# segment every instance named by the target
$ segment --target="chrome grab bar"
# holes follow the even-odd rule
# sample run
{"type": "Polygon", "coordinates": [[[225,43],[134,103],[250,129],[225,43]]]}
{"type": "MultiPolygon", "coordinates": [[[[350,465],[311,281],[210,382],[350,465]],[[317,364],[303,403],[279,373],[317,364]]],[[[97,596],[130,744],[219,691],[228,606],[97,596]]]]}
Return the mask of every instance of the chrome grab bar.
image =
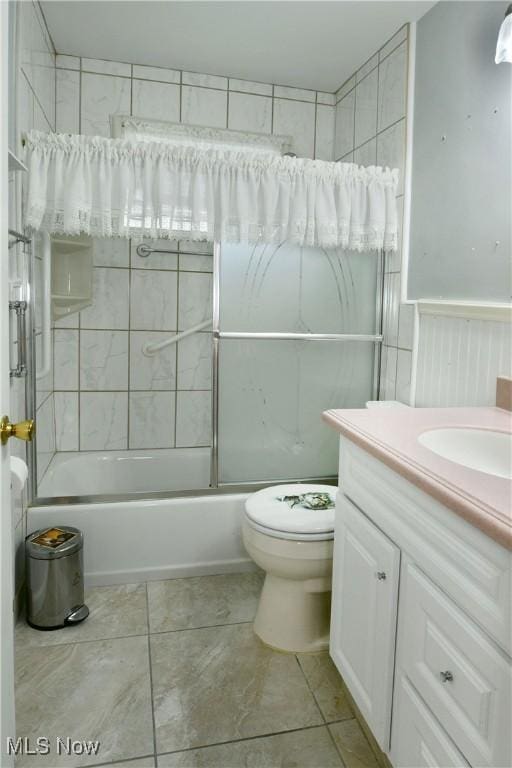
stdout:
{"type": "Polygon", "coordinates": [[[383,335],[365,334],[345,334],[313,333],[273,332],[230,332],[214,331],[214,337],[221,339],[250,339],[273,340],[294,340],[317,341],[367,341],[377,343],[381,343],[383,339],[383,335]]]}
{"type": "Polygon", "coordinates": [[[27,301],[9,301],[9,311],[15,311],[17,322],[17,363],[15,368],[10,368],[10,377],[20,378],[26,375],[27,370],[27,366],[26,362],[27,358],[26,327],[26,317],[27,301]]]}
{"type": "MultiPolygon", "coordinates": [[[[146,258],[153,253],[170,254],[178,254],[178,248],[173,249],[169,249],[153,248],[143,243],[138,245],[136,249],[136,253],[141,257],[146,258]]],[[[186,251],[180,249],[179,253],[183,255],[212,255],[208,252],[200,253],[197,251],[192,250],[186,251]]]]}
{"type": "Polygon", "coordinates": [[[179,333],[176,334],[160,342],[152,343],[147,343],[144,345],[142,350],[144,355],[151,356],[165,348],[206,328],[211,325],[211,318],[199,324],[179,333]]]}

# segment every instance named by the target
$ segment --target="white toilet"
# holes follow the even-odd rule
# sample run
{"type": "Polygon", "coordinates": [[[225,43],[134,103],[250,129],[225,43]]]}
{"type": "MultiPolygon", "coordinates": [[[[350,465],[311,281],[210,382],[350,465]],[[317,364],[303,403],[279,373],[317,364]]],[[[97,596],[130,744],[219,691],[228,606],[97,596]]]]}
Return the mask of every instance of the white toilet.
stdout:
{"type": "Polygon", "coordinates": [[[245,504],[246,511],[243,526],[243,540],[247,551],[256,564],[267,572],[254,624],[254,631],[264,643],[276,649],[293,652],[317,651],[327,649],[329,641],[330,606],[334,527],[334,503],[337,490],[335,486],[304,484],[287,484],[267,488],[250,495],[245,504]],[[282,497],[297,497],[305,494],[327,494],[331,505],[327,508],[308,509],[304,504],[315,503],[315,497],[306,497],[303,504],[282,497]]]}

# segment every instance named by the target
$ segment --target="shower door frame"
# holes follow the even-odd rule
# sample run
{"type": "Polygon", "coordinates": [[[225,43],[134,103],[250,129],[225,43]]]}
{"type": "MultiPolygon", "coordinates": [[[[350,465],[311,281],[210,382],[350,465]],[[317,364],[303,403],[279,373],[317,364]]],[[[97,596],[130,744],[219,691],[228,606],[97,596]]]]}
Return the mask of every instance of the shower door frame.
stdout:
{"type": "Polygon", "coordinates": [[[225,482],[219,483],[218,433],[219,429],[219,353],[221,339],[273,340],[277,341],[296,340],[307,342],[316,342],[320,341],[339,342],[365,341],[374,343],[374,358],[372,390],[374,399],[378,398],[380,386],[380,366],[383,335],[383,299],[384,289],[385,255],[383,250],[378,250],[375,308],[375,334],[290,333],[276,332],[239,332],[221,331],[220,326],[220,300],[221,296],[220,277],[222,242],[214,241],[213,248],[212,346],[212,431],[211,448],[210,487],[217,490],[228,489],[232,492],[246,487],[252,489],[256,486],[267,487],[279,482],[319,482],[336,485],[338,477],[318,477],[310,478],[271,480],[261,482],[233,483],[225,482]]]}
{"type": "MultiPolygon", "coordinates": [[[[306,342],[324,341],[339,342],[365,341],[374,343],[374,360],[372,390],[374,399],[378,398],[380,386],[380,366],[382,345],[384,276],[385,272],[385,254],[381,249],[377,253],[377,271],[375,305],[375,334],[306,334],[271,332],[226,332],[220,330],[220,275],[222,242],[213,241],[212,305],[212,417],[210,459],[210,487],[187,490],[102,494],[44,497],[37,497],[37,453],[35,443],[29,444],[31,485],[33,489],[28,506],[41,506],[81,504],[167,499],[253,492],[274,485],[279,482],[320,482],[337,486],[338,477],[320,477],[288,478],[238,483],[219,483],[218,435],[219,425],[219,348],[221,339],[300,340],[306,342]]],[[[32,375],[27,383],[27,399],[30,404],[29,411],[35,413],[36,396],[34,320],[33,302],[33,291],[31,291],[29,305],[31,310],[29,317],[30,338],[29,365],[32,375]]],[[[32,258],[30,258],[29,290],[33,289],[32,258]]]]}

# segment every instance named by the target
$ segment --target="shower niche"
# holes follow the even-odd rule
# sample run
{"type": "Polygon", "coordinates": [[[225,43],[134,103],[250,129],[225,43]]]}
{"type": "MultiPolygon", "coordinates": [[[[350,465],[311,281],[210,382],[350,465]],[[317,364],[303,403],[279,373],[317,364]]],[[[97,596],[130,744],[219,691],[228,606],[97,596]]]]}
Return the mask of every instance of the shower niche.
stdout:
{"type": "Polygon", "coordinates": [[[93,239],[88,237],[62,237],[52,236],[51,241],[51,296],[52,318],[55,322],[71,314],[76,313],[92,304],[93,296],[92,291],[93,269],[93,239]]]}

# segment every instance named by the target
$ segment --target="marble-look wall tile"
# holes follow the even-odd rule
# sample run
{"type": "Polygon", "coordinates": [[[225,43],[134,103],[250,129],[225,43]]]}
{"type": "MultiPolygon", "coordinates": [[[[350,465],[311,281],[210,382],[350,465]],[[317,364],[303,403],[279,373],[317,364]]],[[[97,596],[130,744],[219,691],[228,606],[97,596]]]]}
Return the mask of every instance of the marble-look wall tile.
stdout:
{"type": "Polygon", "coordinates": [[[131,65],[127,63],[89,58],[82,58],[81,63],[82,71],[107,75],[122,76],[127,78],[131,77],[131,65]]]}
{"type": "Polygon", "coordinates": [[[397,195],[402,195],[404,190],[405,145],[405,118],[377,135],[377,164],[386,167],[395,168],[399,168],[399,179],[397,191],[397,195]]]}
{"type": "Polygon", "coordinates": [[[69,69],[56,69],[56,131],[59,133],[80,133],[80,73],[69,69]]]}
{"type": "Polygon", "coordinates": [[[176,330],[177,320],[177,273],[169,271],[131,269],[131,303],[130,308],[131,328],[135,330],[176,330]]]}
{"type": "Polygon", "coordinates": [[[230,93],[229,100],[229,111],[228,128],[234,130],[249,131],[261,133],[271,133],[272,125],[272,99],[268,97],[248,94],[236,93],[230,93]]]}
{"type": "Polygon", "coordinates": [[[409,405],[410,401],[412,358],[412,351],[402,349],[398,349],[397,358],[396,389],[396,399],[409,405]]]}
{"type": "Polygon", "coordinates": [[[129,241],[123,238],[95,238],[93,241],[93,254],[94,266],[115,267],[123,267],[125,268],[129,266],[129,241]]]}
{"type": "Polygon", "coordinates": [[[55,400],[56,441],[56,451],[79,451],[78,420],[78,392],[55,392],[54,396],[55,400]]]}
{"type": "Polygon", "coordinates": [[[81,134],[110,136],[110,115],[118,113],[129,114],[131,105],[131,81],[126,78],[86,73],[82,73],[81,88],[81,134]]]}
{"type": "Polygon", "coordinates": [[[372,166],[376,165],[376,159],[377,147],[376,138],[374,138],[359,147],[354,152],[354,162],[359,165],[366,166],[372,166]]]}
{"type": "Polygon", "coordinates": [[[400,45],[403,41],[407,40],[408,30],[408,25],[406,24],[380,49],[379,56],[381,61],[400,45]]]}
{"type": "Polygon", "coordinates": [[[184,85],[197,86],[214,89],[226,90],[228,85],[228,79],[224,77],[213,75],[183,71],[182,76],[182,82],[184,85]]]}
{"type": "Polygon", "coordinates": [[[176,270],[178,267],[178,241],[174,240],[161,239],[143,240],[143,244],[156,249],[162,249],[163,253],[152,253],[148,256],[139,256],[137,252],[137,247],[142,243],[134,240],[131,241],[131,267],[137,269],[176,270]]]}
{"type": "Polygon", "coordinates": [[[397,198],[398,233],[398,251],[387,252],[385,256],[385,272],[401,272],[402,252],[403,215],[404,204],[404,200],[403,196],[397,198]]]}
{"type": "Polygon", "coordinates": [[[78,338],[79,334],[78,330],[54,329],[54,386],[56,390],[77,390],[79,381],[78,372],[78,338]]]}
{"type": "Polygon", "coordinates": [[[128,448],[128,422],[127,418],[128,396],[127,392],[92,392],[80,394],[80,450],[121,450],[128,448]]]}
{"type": "Polygon", "coordinates": [[[396,381],[397,359],[397,348],[393,347],[383,346],[381,354],[380,388],[379,393],[379,400],[394,400],[396,396],[396,381]]]}
{"type": "Polygon", "coordinates": [[[128,390],[128,331],[91,331],[81,330],[80,335],[80,391],[124,390],[128,390]]]}
{"type": "Polygon", "coordinates": [[[69,55],[57,54],[56,57],[56,67],[71,70],[80,71],[80,57],[73,56],[69,55]]]}
{"type": "Polygon", "coordinates": [[[195,241],[181,240],[179,243],[179,249],[180,253],[205,254],[213,255],[213,243],[209,241],[195,241]]]}
{"type": "Polygon", "coordinates": [[[299,157],[314,158],[315,111],[315,105],[311,103],[278,99],[274,99],[274,110],[273,133],[279,135],[288,135],[292,137],[293,150],[299,157]]]}
{"type": "Polygon", "coordinates": [[[334,160],[334,140],[335,118],[335,107],[317,104],[316,126],[315,147],[315,158],[328,161],[334,160]]]}
{"type": "Polygon", "coordinates": [[[143,354],[143,348],[146,343],[156,343],[168,339],[170,332],[163,332],[131,331],[130,336],[130,390],[174,390],[176,386],[176,345],[172,345],[151,356],[143,354]]]}
{"type": "Polygon", "coordinates": [[[175,392],[131,392],[129,396],[129,449],[160,448],[170,448],[174,446],[175,407],[175,392]]]}
{"type": "Polygon", "coordinates": [[[234,78],[229,78],[229,90],[238,92],[255,94],[265,96],[272,96],[273,86],[270,84],[238,79],[234,78]]]}
{"type": "Polygon", "coordinates": [[[185,330],[194,326],[212,317],[212,278],[210,274],[183,272],[179,274],[179,295],[180,299],[179,303],[178,326],[178,330],[185,330]]]}
{"type": "Polygon", "coordinates": [[[201,125],[215,127],[226,128],[227,122],[227,92],[223,91],[184,85],[182,88],[182,99],[181,122],[196,125],[201,125]]]}
{"type": "Polygon", "coordinates": [[[384,277],[383,314],[383,328],[384,344],[391,346],[397,346],[398,342],[398,321],[400,298],[400,273],[387,273],[384,277]]]}
{"type": "Polygon", "coordinates": [[[379,60],[379,55],[380,54],[376,53],[365,62],[356,73],[356,82],[360,82],[365,76],[378,66],[379,60]]]}
{"type": "Polygon", "coordinates": [[[336,97],[334,93],[317,92],[317,104],[322,104],[332,106],[336,106],[336,97]]]}
{"type": "Polygon", "coordinates": [[[156,67],[137,65],[133,64],[133,78],[139,78],[145,80],[150,80],[169,83],[180,84],[180,72],[177,70],[156,67]]]}
{"type": "Polygon", "coordinates": [[[339,101],[336,108],[335,131],[335,158],[340,159],[353,150],[354,146],[354,121],[355,99],[355,90],[353,90],[339,101]]]}
{"type": "Polygon", "coordinates": [[[179,264],[180,270],[188,271],[213,272],[213,260],[212,255],[206,254],[192,254],[180,253],[179,258],[179,264]]]}
{"type": "MultiPolygon", "coordinates": [[[[53,375],[53,367],[51,366],[47,375],[41,378],[36,378],[36,407],[39,407],[46,398],[53,390],[54,386],[53,375]]],[[[36,360],[42,361],[43,349],[43,338],[41,333],[36,335],[35,343],[36,349],[36,360]]],[[[50,342],[51,346],[53,343],[53,333],[50,342]]]]}
{"type": "Polygon", "coordinates": [[[207,446],[211,445],[211,393],[207,391],[178,391],[177,396],[176,433],[176,447],[184,447],[207,446]]]}
{"type": "Polygon", "coordinates": [[[211,388],[212,356],[212,341],[210,333],[198,333],[178,342],[178,365],[177,388],[181,390],[206,390],[211,388]]]}
{"type": "Polygon", "coordinates": [[[406,43],[402,43],[393,53],[381,62],[379,69],[379,94],[378,117],[378,129],[382,130],[405,116],[406,110],[407,55],[406,43]]]}
{"type": "Polygon", "coordinates": [[[345,81],[335,94],[336,102],[340,101],[343,98],[355,87],[356,81],[356,77],[354,73],[350,78],[345,81]]]}
{"type": "Polygon", "coordinates": [[[179,122],[180,116],[180,87],[177,85],[158,82],[134,79],[132,89],[132,114],[139,117],[148,118],[173,122],[179,122]]]}
{"type": "Polygon", "coordinates": [[[93,304],[80,313],[81,328],[90,329],[128,329],[129,301],[129,274],[128,270],[97,267],[93,271],[93,304]]]}
{"type": "Polygon", "coordinates": [[[378,71],[375,69],[356,86],[355,97],[355,147],[359,146],[375,136],[377,131],[377,106],[378,84],[378,71]]]}
{"type": "Polygon", "coordinates": [[[50,394],[36,412],[36,422],[38,433],[38,438],[36,442],[37,454],[37,479],[39,483],[44,475],[55,452],[55,426],[54,403],[53,394],[50,394]]]}
{"type": "Polygon", "coordinates": [[[316,97],[315,91],[305,89],[301,89],[293,87],[288,87],[276,85],[274,88],[274,94],[275,98],[283,98],[311,102],[315,103],[316,97]]]}

